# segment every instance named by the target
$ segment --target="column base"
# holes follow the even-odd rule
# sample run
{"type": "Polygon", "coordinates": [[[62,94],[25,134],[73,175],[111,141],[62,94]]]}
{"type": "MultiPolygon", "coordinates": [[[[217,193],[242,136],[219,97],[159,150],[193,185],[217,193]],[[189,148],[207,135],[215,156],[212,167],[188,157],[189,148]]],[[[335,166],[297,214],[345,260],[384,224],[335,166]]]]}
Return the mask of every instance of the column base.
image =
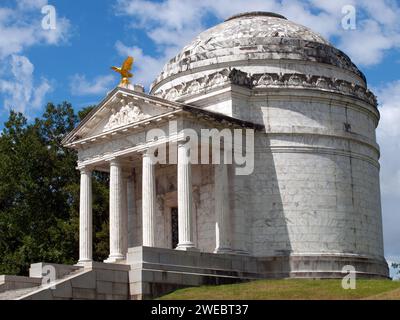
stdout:
{"type": "Polygon", "coordinates": [[[175,250],[184,251],[198,251],[200,250],[193,245],[195,244],[185,244],[179,245],[179,243],[175,250]]]}
{"type": "Polygon", "coordinates": [[[85,267],[87,265],[92,263],[93,261],[94,260],[86,259],[84,260],[80,260],[74,265],[78,266],[82,266],[85,267]]]}
{"type": "Polygon", "coordinates": [[[125,256],[121,255],[114,255],[116,256],[111,256],[105,260],[104,259],[104,263],[118,263],[126,260],[125,256]]]}

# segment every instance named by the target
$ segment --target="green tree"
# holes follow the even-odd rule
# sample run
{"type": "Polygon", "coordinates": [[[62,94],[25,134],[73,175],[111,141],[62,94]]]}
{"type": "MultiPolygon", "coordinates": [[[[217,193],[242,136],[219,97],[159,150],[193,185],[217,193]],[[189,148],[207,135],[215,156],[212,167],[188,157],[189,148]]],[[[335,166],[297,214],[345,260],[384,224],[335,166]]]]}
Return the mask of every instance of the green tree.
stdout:
{"type": "MultiPolygon", "coordinates": [[[[75,263],[78,258],[79,214],[79,173],[76,169],[77,156],[75,151],[63,147],[60,142],[76,125],[79,120],[70,104],[66,102],[58,105],[48,104],[42,117],[29,124],[23,114],[11,111],[0,138],[0,274],[26,274],[30,264],[41,261],[70,264],[75,263]]],[[[106,257],[108,249],[108,175],[103,173],[95,173],[93,181],[94,205],[94,258],[99,261],[106,257]]],[[[78,114],[82,117],[90,111],[91,106],[78,114]]]]}
{"type": "Polygon", "coordinates": [[[400,274],[400,263],[392,263],[392,268],[396,269],[398,274],[400,274]]]}

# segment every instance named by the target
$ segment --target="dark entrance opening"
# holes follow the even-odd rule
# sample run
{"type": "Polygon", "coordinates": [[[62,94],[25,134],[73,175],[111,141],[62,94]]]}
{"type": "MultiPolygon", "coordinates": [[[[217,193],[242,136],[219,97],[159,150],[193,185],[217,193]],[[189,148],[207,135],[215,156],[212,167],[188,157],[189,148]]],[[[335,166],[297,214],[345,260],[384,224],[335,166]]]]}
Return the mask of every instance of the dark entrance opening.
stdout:
{"type": "Polygon", "coordinates": [[[174,207],[175,208],[171,208],[171,232],[172,248],[175,249],[178,245],[178,240],[179,242],[178,235],[178,208],[174,207]]]}

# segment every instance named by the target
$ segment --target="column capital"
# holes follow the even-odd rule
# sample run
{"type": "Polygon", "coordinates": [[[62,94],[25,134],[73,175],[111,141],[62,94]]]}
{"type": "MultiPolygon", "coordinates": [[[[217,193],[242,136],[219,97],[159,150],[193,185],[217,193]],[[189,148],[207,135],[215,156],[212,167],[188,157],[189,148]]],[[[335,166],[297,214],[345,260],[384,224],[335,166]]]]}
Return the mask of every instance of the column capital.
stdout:
{"type": "Polygon", "coordinates": [[[122,159],[119,157],[113,157],[106,160],[106,162],[107,162],[111,165],[109,166],[120,165],[122,164],[122,159]]]}
{"type": "Polygon", "coordinates": [[[148,152],[149,150],[149,148],[142,150],[138,153],[142,155],[142,157],[149,157],[152,155],[148,152]]]}
{"type": "Polygon", "coordinates": [[[91,174],[94,169],[94,167],[90,166],[77,166],[76,169],[79,170],[81,174],[91,174]]]}
{"type": "Polygon", "coordinates": [[[156,156],[155,154],[150,152],[151,153],[147,152],[149,150],[147,149],[141,152],[142,156],[142,161],[145,160],[149,160],[152,165],[155,165],[157,163],[157,159],[155,158],[156,156]]]}
{"type": "Polygon", "coordinates": [[[184,137],[186,138],[179,138],[176,142],[179,148],[180,147],[189,146],[189,144],[190,138],[188,137],[184,137]]]}
{"type": "Polygon", "coordinates": [[[178,141],[178,157],[177,162],[178,166],[181,165],[187,165],[191,164],[191,147],[190,143],[185,140],[180,140],[182,141],[178,141]]]}

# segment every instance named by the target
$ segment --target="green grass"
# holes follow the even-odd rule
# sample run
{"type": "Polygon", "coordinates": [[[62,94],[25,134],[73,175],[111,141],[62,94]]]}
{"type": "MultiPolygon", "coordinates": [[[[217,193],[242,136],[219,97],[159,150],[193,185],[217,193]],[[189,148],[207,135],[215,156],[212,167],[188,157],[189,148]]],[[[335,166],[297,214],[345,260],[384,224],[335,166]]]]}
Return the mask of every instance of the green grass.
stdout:
{"type": "Polygon", "coordinates": [[[341,285],[341,280],[315,280],[293,279],[286,279],[284,280],[263,280],[245,283],[237,284],[214,286],[204,286],[191,288],[181,289],[160,298],[162,300],[334,300],[369,299],[393,299],[400,300],[400,281],[380,280],[357,280],[355,290],[344,290],[341,285]]]}

